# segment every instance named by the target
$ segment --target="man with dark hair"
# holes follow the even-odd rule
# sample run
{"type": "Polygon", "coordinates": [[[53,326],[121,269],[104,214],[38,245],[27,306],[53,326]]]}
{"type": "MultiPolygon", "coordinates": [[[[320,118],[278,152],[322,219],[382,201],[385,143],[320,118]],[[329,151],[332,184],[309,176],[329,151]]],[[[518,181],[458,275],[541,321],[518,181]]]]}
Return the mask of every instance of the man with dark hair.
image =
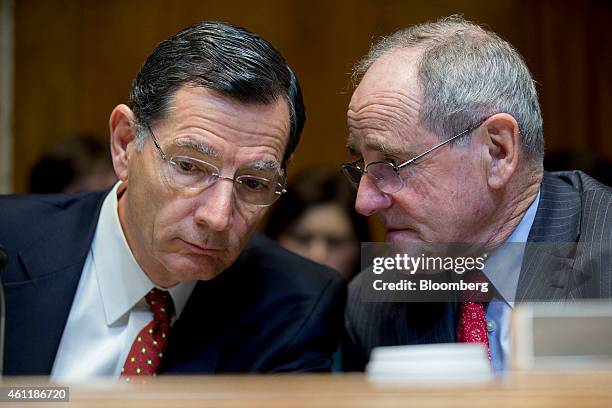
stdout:
{"type": "Polygon", "coordinates": [[[351,369],[363,369],[372,349],[378,346],[462,341],[486,343],[494,369],[502,370],[510,365],[510,313],[516,301],[570,301],[588,298],[611,298],[612,250],[611,190],[579,171],[553,173],[543,172],[544,143],[540,110],[535,84],[523,59],[511,45],[493,33],[457,16],[400,30],[374,45],[367,56],[357,65],[355,75],[359,82],[348,107],[349,147],[359,160],[342,167],[349,180],[357,187],[356,209],[363,215],[379,215],[386,229],[386,242],[413,248],[433,248],[436,243],[445,248],[448,243],[467,244],[489,255],[482,271],[497,291],[489,302],[450,301],[441,303],[367,302],[371,288],[368,269],[350,283],[345,322],[349,339],[345,361],[351,369]]]}
{"type": "Polygon", "coordinates": [[[284,191],[285,164],[297,145],[306,118],[299,83],[279,53],[266,40],[237,26],[207,21],[192,26],[160,43],[144,64],[133,84],[129,105],[118,105],[110,115],[111,154],[119,181],[110,191],[73,196],[1,197],[0,202],[0,241],[6,245],[9,263],[4,277],[7,299],[5,375],[45,375],[70,380],[102,376],[130,376],[167,373],[329,371],[332,353],[336,351],[343,310],[343,282],[331,271],[289,253],[254,231],[266,210],[284,191]]]}

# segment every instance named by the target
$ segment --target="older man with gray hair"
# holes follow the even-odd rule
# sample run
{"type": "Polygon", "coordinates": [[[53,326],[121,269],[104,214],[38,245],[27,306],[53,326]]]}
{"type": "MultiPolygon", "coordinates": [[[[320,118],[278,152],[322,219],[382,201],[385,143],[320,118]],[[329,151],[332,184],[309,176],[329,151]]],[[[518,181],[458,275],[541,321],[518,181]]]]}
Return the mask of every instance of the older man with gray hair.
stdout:
{"type": "Polygon", "coordinates": [[[510,313],[515,301],[536,300],[566,301],[575,299],[610,297],[612,213],[607,211],[612,204],[611,190],[579,171],[552,173],[543,171],[544,145],[541,114],[534,82],[524,60],[512,46],[495,34],[459,17],[454,16],[399,31],[377,43],[356,67],[355,74],[358,84],[348,108],[348,148],[358,159],[343,166],[343,171],[358,190],[356,208],[361,214],[379,216],[386,230],[385,242],[410,246],[440,243],[479,243],[497,255],[506,243],[547,243],[557,251],[553,254],[525,247],[511,267],[494,274],[485,267],[484,272],[493,284],[502,279],[506,285],[491,302],[470,305],[473,309],[465,311],[466,302],[419,303],[401,302],[367,302],[364,295],[369,289],[366,269],[351,284],[345,319],[348,339],[344,361],[348,369],[362,369],[374,347],[387,345],[477,341],[487,344],[494,368],[501,370],[508,365],[510,313]],[[473,338],[464,332],[465,327],[478,327],[482,334],[473,338]],[[570,265],[571,273],[556,273],[559,264],[570,265]],[[479,321],[465,320],[468,314],[479,321]]]}

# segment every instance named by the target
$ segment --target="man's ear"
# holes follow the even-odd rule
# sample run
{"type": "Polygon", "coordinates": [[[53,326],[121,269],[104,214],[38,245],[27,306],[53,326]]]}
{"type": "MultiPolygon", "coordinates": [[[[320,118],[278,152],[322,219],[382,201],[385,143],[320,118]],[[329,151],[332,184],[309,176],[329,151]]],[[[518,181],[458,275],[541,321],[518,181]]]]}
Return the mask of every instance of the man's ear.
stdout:
{"type": "Polygon", "coordinates": [[[487,180],[490,187],[494,189],[499,189],[504,187],[509,181],[517,169],[519,161],[520,150],[521,148],[519,127],[517,122],[513,116],[505,113],[499,113],[492,116],[485,121],[483,125],[486,132],[486,142],[488,150],[487,160],[487,180]]]}
{"type": "Polygon", "coordinates": [[[133,125],[135,118],[133,111],[127,105],[121,104],[114,108],[110,116],[109,123],[111,142],[111,152],[113,164],[117,177],[122,181],[126,181],[128,177],[128,160],[134,146],[131,142],[133,141],[136,135],[133,125]]]}

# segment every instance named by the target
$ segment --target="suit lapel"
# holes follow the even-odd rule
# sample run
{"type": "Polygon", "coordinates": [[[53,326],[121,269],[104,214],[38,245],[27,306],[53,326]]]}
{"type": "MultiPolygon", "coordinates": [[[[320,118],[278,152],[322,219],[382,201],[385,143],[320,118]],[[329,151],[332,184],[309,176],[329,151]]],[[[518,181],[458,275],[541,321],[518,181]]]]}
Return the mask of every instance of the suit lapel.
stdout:
{"type": "Polygon", "coordinates": [[[581,277],[573,275],[577,273],[574,267],[574,263],[579,235],[581,216],[581,203],[580,194],[574,187],[549,173],[545,172],[541,188],[540,199],[536,216],[529,235],[526,247],[517,290],[517,301],[553,301],[567,298],[571,282],[580,281],[581,277]]]}
{"type": "Polygon", "coordinates": [[[228,293],[226,289],[218,288],[215,281],[198,281],[180,317],[172,327],[169,344],[161,371],[163,373],[215,373],[223,348],[223,340],[224,326],[228,324],[228,318],[225,314],[226,309],[218,307],[224,303],[217,297],[228,293]]]}
{"type": "Polygon", "coordinates": [[[17,282],[5,282],[5,289],[7,309],[6,322],[6,348],[5,375],[50,375],[53,364],[82,270],[94,234],[101,205],[105,194],[98,193],[86,196],[82,199],[70,203],[51,219],[45,233],[31,245],[19,252],[18,258],[28,280],[17,282]]]}
{"type": "Polygon", "coordinates": [[[52,367],[82,268],[75,266],[53,274],[25,282],[7,284],[5,290],[7,305],[6,328],[6,350],[5,375],[49,375],[52,367]]]}

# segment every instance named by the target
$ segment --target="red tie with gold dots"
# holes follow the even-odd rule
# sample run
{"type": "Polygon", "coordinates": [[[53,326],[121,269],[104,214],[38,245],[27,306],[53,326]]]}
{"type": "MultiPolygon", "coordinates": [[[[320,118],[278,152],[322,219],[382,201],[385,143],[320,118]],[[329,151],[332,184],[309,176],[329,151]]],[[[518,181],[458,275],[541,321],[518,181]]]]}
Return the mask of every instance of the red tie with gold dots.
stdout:
{"type": "Polygon", "coordinates": [[[121,376],[154,376],[160,367],[164,351],[167,345],[170,328],[170,321],[174,308],[172,300],[168,292],[153,288],[145,297],[146,302],[148,303],[153,313],[153,320],[139,332],[134,341],[122,369],[121,376]]]}

